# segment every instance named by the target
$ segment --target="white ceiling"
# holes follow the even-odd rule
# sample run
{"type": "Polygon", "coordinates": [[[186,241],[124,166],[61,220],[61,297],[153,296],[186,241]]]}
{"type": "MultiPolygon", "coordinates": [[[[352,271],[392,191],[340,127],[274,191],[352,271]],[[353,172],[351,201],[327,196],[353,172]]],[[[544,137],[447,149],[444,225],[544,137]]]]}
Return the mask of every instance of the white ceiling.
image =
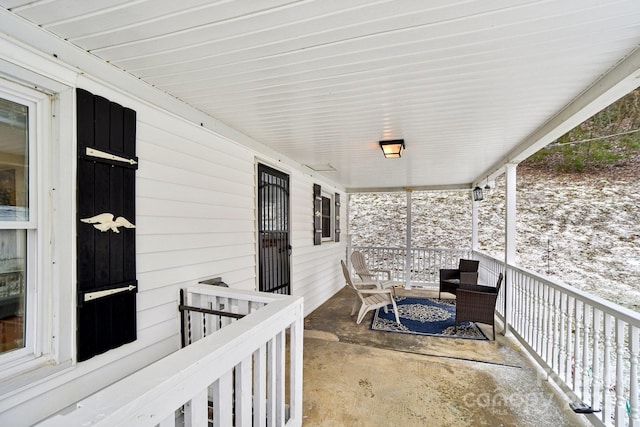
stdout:
{"type": "Polygon", "coordinates": [[[592,100],[578,97],[598,89],[597,81],[609,75],[610,86],[630,76],[638,67],[620,69],[620,63],[640,46],[640,0],[439,0],[259,0],[130,0],[0,0],[0,5],[14,13],[169,94],[201,110],[241,132],[300,163],[317,168],[330,165],[337,170],[321,173],[348,189],[427,188],[450,186],[466,187],[542,143],[545,136],[565,119],[559,113],[574,100],[573,113],[592,100]],[[407,148],[402,159],[385,160],[378,145],[379,139],[405,139],[407,148]]]}

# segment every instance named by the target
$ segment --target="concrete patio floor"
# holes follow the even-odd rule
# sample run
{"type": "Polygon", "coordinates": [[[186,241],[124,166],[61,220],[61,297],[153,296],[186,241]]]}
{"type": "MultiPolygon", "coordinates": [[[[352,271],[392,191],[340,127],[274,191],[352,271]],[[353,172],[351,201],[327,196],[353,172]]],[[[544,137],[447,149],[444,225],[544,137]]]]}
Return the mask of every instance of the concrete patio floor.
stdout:
{"type": "MultiPolygon", "coordinates": [[[[345,287],[305,319],[303,410],[304,426],[544,426],[589,426],[583,415],[574,414],[568,407],[568,399],[559,395],[530,362],[516,341],[503,336],[501,328],[497,327],[496,342],[432,337],[369,330],[372,312],[358,326],[350,313],[354,295],[345,287]]],[[[437,292],[426,290],[398,290],[398,295],[437,296],[437,292]]],[[[491,328],[480,325],[487,336],[491,337],[491,328]]]]}

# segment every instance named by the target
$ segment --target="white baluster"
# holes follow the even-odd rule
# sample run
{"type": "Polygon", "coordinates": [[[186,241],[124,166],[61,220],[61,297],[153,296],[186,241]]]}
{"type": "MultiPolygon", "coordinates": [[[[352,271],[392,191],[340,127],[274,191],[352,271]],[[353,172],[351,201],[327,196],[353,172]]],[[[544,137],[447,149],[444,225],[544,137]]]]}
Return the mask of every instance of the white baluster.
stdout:
{"type": "Polygon", "coordinates": [[[589,336],[591,307],[583,303],[583,327],[582,350],[582,396],[584,401],[588,401],[590,397],[590,378],[589,380],[591,366],[590,359],[589,361],[590,351],[589,347],[590,341],[589,336]]]}
{"type": "Polygon", "coordinates": [[[266,427],[267,413],[267,382],[267,352],[266,345],[263,345],[253,353],[253,406],[253,425],[256,427],[266,427]]]}
{"type": "Polygon", "coordinates": [[[284,332],[280,332],[276,337],[276,396],[275,394],[276,402],[276,426],[285,426],[285,361],[286,357],[285,342],[285,336],[284,332]]]}
{"type": "Polygon", "coordinates": [[[548,314],[547,310],[548,306],[547,301],[547,287],[541,283],[539,284],[540,294],[539,324],[539,336],[540,342],[538,351],[541,358],[546,362],[548,362],[546,355],[547,349],[547,332],[548,314]]]}
{"type": "Polygon", "coordinates": [[[232,425],[232,371],[228,371],[221,376],[212,386],[213,418],[213,427],[223,427],[232,425]]]}
{"type": "Polygon", "coordinates": [[[185,426],[194,427],[207,425],[208,416],[207,393],[207,389],[204,389],[193,397],[192,399],[185,404],[184,423],[185,426]]]}
{"type": "MultiPolygon", "coordinates": [[[[291,326],[290,330],[289,377],[289,382],[290,398],[289,398],[291,414],[289,419],[295,419],[302,420],[303,416],[302,410],[303,396],[303,367],[304,363],[301,349],[303,348],[304,342],[303,335],[304,325],[303,321],[295,321],[291,326]]],[[[298,311],[299,318],[303,320],[304,310],[301,304],[298,311]]]]}
{"type": "Polygon", "coordinates": [[[594,308],[593,313],[593,321],[592,328],[593,332],[592,351],[592,364],[593,368],[592,372],[591,395],[592,408],[596,410],[600,409],[600,397],[602,381],[601,374],[600,336],[601,320],[602,311],[594,308]]]}
{"type": "Polygon", "coordinates": [[[435,254],[432,249],[425,253],[426,260],[426,264],[425,268],[427,268],[427,273],[429,278],[428,283],[437,283],[436,279],[439,274],[439,268],[436,263],[435,258],[435,254]]]}
{"type": "Polygon", "coordinates": [[[605,423],[612,419],[613,414],[612,411],[613,400],[612,385],[612,372],[613,368],[611,363],[613,327],[613,317],[605,312],[604,315],[604,332],[603,365],[603,397],[602,420],[605,423]]]}
{"type": "Polygon", "coordinates": [[[535,313],[534,315],[535,300],[534,302],[535,297],[532,284],[529,277],[525,277],[523,280],[526,290],[527,301],[526,308],[526,323],[527,323],[525,332],[526,340],[532,347],[535,347],[534,336],[534,321],[535,313]]]}
{"type": "Polygon", "coordinates": [[[545,285],[546,292],[545,303],[546,323],[546,327],[544,331],[545,349],[545,354],[544,356],[547,363],[551,366],[553,365],[553,334],[552,336],[553,318],[554,314],[553,312],[553,308],[551,303],[553,296],[552,290],[549,286],[545,285]]]}
{"type": "Polygon", "coordinates": [[[240,364],[236,365],[235,370],[235,425],[240,427],[252,425],[252,357],[249,357],[242,360],[240,364]]]}
{"type": "Polygon", "coordinates": [[[549,363],[550,361],[547,356],[550,347],[548,330],[551,319],[549,300],[549,292],[550,290],[546,284],[541,283],[541,329],[540,333],[541,337],[540,356],[545,362],[549,363]]]}
{"type": "Polygon", "coordinates": [[[573,297],[567,295],[567,320],[566,343],[567,354],[566,359],[566,372],[565,383],[571,387],[572,382],[574,373],[573,370],[573,355],[572,351],[573,349],[572,345],[573,341],[573,331],[575,315],[574,308],[573,297]]]}
{"type": "Polygon", "coordinates": [[[554,372],[558,372],[560,367],[559,342],[561,335],[560,326],[561,318],[560,320],[561,312],[560,307],[561,295],[560,291],[554,288],[553,293],[553,303],[552,307],[553,311],[552,338],[553,345],[552,348],[552,362],[551,367],[554,372]]]}
{"type": "Polygon", "coordinates": [[[616,393],[615,416],[615,426],[623,426],[626,415],[626,400],[624,397],[624,345],[625,333],[624,335],[625,325],[621,319],[616,319],[616,393]]]}
{"type": "Polygon", "coordinates": [[[566,338],[566,332],[568,328],[568,296],[564,293],[560,293],[559,308],[560,315],[559,320],[560,324],[558,334],[559,332],[559,362],[557,371],[559,378],[566,382],[567,380],[567,369],[566,371],[567,363],[566,338]]]}
{"type": "MultiPolygon", "coordinates": [[[[574,310],[575,317],[574,322],[575,329],[574,338],[574,348],[573,352],[574,358],[574,371],[572,389],[576,394],[580,394],[580,383],[582,371],[580,352],[581,325],[582,313],[582,302],[576,299],[574,301],[575,305],[574,310]]],[[[584,399],[584,395],[579,397],[584,399]]]]}
{"type": "Polygon", "coordinates": [[[268,398],[267,407],[267,426],[271,427],[276,426],[276,372],[276,349],[275,338],[267,342],[267,394],[268,398]]]}
{"type": "Polygon", "coordinates": [[[521,277],[517,282],[513,281],[511,288],[516,297],[516,307],[514,307],[514,313],[516,321],[515,324],[516,332],[525,337],[526,323],[526,313],[525,309],[526,305],[526,292],[522,284],[521,277]]]}
{"type": "Polygon", "coordinates": [[[528,279],[526,276],[518,275],[516,280],[514,273],[514,278],[511,283],[512,285],[518,283],[521,294],[521,320],[520,318],[522,335],[526,342],[531,343],[530,336],[532,326],[531,319],[531,308],[533,303],[532,299],[533,297],[530,290],[528,279]]]}
{"type": "Polygon", "coordinates": [[[535,351],[539,354],[541,354],[542,334],[542,329],[541,324],[543,320],[544,313],[542,311],[542,305],[541,296],[542,290],[540,282],[536,282],[534,288],[535,296],[535,300],[534,335],[535,344],[534,347],[535,351]]]}
{"type": "Polygon", "coordinates": [[[640,333],[640,328],[629,325],[629,339],[630,361],[630,410],[629,427],[640,427],[640,421],[639,388],[638,365],[640,333]]]}

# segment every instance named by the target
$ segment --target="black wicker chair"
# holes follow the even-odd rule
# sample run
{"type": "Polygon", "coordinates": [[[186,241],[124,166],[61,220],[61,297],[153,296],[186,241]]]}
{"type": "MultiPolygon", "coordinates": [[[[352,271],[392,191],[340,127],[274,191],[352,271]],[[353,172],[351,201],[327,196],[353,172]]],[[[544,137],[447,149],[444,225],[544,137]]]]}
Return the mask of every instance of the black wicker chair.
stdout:
{"type": "Polygon", "coordinates": [[[476,260],[460,259],[458,269],[440,269],[439,298],[441,300],[441,292],[448,292],[455,295],[457,290],[461,283],[468,284],[477,284],[479,261],[476,260]]]}
{"type": "Polygon", "coordinates": [[[503,278],[503,273],[500,273],[497,282],[496,287],[476,285],[469,285],[463,284],[457,289],[455,326],[457,327],[458,323],[467,321],[487,324],[492,326],[493,332],[493,339],[495,342],[495,309],[497,298],[503,278]]]}

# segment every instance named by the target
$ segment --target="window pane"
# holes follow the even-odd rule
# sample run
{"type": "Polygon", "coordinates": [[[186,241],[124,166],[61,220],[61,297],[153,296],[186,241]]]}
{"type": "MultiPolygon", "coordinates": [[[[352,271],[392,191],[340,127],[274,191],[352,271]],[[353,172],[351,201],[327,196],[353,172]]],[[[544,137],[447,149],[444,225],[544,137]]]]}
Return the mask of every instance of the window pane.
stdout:
{"type": "Polygon", "coordinates": [[[322,199],[322,237],[327,238],[331,237],[331,199],[323,196],[322,199]]]}
{"type": "Polygon", "coordinates": [[[0,221],[28,221],[28,107],[8,100],[0,99],[0,221]]]}
{"type": "Polygon", "coordinates": [[[25,312],[26,292],[25,288],[26,268],[26,230],[0,230],[0,353],[24,347],[25,343],[25,312]]]}

